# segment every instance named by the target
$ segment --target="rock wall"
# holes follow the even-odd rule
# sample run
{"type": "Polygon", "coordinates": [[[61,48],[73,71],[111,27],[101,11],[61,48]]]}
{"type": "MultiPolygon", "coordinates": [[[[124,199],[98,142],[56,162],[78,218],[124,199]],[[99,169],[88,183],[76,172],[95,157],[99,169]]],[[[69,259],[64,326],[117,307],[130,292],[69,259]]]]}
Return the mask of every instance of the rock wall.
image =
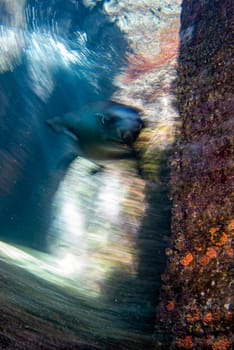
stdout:
{"type": "Polygon", "coordinates": [[[232,242],[234,229],[233,170],[234,131],[233,108],[233,76],[231,68],[233,57],[233,34],[231,24],[233,16],[233,1],[225,0],[221,1],[185,0],[182,6],[180,40],[180,50],[178,60],[178,77],[175,88],[182,125],[181,132],[171,164],[171,196],[173,200],[171,245],[166,251],[169,260],[167,269],[162,277],[163,284],[157,318],[156,339],[155,349],[231,349],[233,342],[231,296],[233,292],[233,249],[232,242]]]}

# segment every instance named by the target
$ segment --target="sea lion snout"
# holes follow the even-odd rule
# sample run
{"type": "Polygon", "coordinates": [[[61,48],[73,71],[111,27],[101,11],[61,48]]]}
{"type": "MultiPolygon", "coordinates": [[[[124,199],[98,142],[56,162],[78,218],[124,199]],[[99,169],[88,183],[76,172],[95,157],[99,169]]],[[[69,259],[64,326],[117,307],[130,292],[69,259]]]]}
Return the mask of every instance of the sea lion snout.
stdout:
{"type": "Polygon", "coordinates": [[[116,136],[120,138],[118,139],[127,145],[130,146],[135,142],[141,131],[144,126],[143,122],[141,118],[141,113],[142,113],[139,109],[114,102],[110,102],[106,111],[109,116],[115,120],[115,128],[116,136]]]}
{"type": "Polygon", "coordinates": [[[135,142],[139,135],[141,128],[140,129],[130,130],[125,131],[127,130],[125,130],[121,132],[120,130],[120,132],[122,141],[124,141],[122,142],[128,146],[133,146],[131,145],[135,142]]]}

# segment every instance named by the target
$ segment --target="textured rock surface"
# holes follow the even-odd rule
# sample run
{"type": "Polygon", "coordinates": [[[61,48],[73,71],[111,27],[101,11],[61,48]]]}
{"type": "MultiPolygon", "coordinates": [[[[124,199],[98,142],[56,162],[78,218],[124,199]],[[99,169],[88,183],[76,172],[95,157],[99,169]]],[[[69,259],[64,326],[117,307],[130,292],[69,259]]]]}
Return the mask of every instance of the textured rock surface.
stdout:
{"type": "MultiPolygon", "coordinates": [[[[180,5],[181,1],[176,0],[172,1],[134,1],[124,0],[122,1],[109,1],[105,3],[104,8],[106,12],[110,15],[111,20],[115,22],[124,33],[131,47],[131,51],[128,56],[128,66],[121,76],[116,78],[116,83],[119,88],[116,94],[116,98],[126,103],[132,103],[143,109],[145,117],[149,126],[147,132],[151,131],[150,136],[146,132],[149,142],[148,147],[164,149],[170,147],[174,140],[177,112],[172,103],[173,99],[171,88],[172,82],[175,78],[176,72],[175,68],[179,42],[178,39],[179,25],[180,5]]],[[[148,148],[147,152],[151,152],[148,148]]]]}
{"type": "Polygon", "coordinates": [[[169,262],[168,267],[164,275],[159,309],[157,333],[164,332],[165,342],[156,341],[155,349],[213,349],[231,349],[233,342],[232,324],[233,320],[233,307],[231,299],[233,294],[233,240],[234,226],[233,169],[234,131],[233,108],[234,103],[233,88],[233,76],[231,67],[233,56],[233,33],[230,28],[233,17],[233,3],[228,0],[221,1],[184,0],[182,10],[179,62],[176,89],[182,122],[181,133],[172,162],[171,187],[171,195],[173,199],[172,236],[172,245],[167,251],[169,262]]]}
{"type": "MultiPolygon", "coordinates": [[[[84,31],[88,28],[92,45],[103,39],[112,50],[111,42],[118,40],[111,29],[107,17],[119,27],[124,34],[131,49],[126,60],[127,64],[122,73],[116,77],[115,83],[118,88],[113,98],[119,101],[142,108],[147,125],[139,142],[142,158],[140,166],[145,179],[136,176],[135,165],[130,169],[121,169],[121,183],[127,183],[128,193],[123,206],[130,223],[125,225],[122,234],[124,248],[113,251],[113,241],[111,248],[102,254],[102,267],[112,259],[122,263],[118,270],[112,270],[104,284],[91,268],[84,276],[85,282],[93,274],[96,278],[94,285],[99,284],[101,293],[98,299],[89,298],[93,286],[86,290],[80,278],[58,278],[54,284],[54,270],[57,266],[46,262],[46,258],[37,259],[3,245],[1,251],[0,259],[8,263],[1,262],[0,273],[2,314],[0,320],[0,344],[6,348],[30,349],[34,348],[49,349],[88,349],[90,342],[93,349],[122,350],[148,350],[152,348],[152,337],[158,292],[161,284],[160,276],[164,268],[165,261],[164,246],[170,232],[170,207],[167,196],[167,187],[168,177],[162,169],[166,167],[167,153],[173,146],[177,123],[177,112],[173,105],[174,99],[171,87],[176,75],[176,58],[178,50],[178,41],[180,1],[145,1],[135,0],[105,1],[83,0],[84,5],[93,10],[81,26],[84,31]],[[134,252],[133,257],[135,264],[135,275],[131,274],[124,264],[130,254],[124,254],[129,245],[134,252]],[[143,222],[139,218],[147,206],[143,222]]],[[[1,0],[7,5],[7,13],[13,8],[17,13],[15,23],[20,27],[25,17],[20,13],[17,0],[1,0]]],[[[41,13],[43,18],[48,16],[48,22],[53,21],[57,2],[53,0],[50,13],[50,2],[45,2],[45,8],[49,10],[41,13]]],[[[69,9],[69,4],[79,12],[79,1],[70,0],[64,7],[69,9]]],[[[60,11],[56,19],[61,20],[65,11],[60,11]]],[[[61,27],[66,31],[70,24],[69,17],[66,25],[61,27]]],[[[95,247],[87,252],[92,257],[95,247]]],[[[5,59],[4,64],[9,70],[9,62],[5,59]]],[[[109,54],[115,65],[116,57],[109,54]]],[[[11,172],[12,176],[17,176],[16,172],[11,172]]],[[[37,2],[30,0],[32,6],[37,2]]],[[[65,4],[63,0],[57,4],[65,4]]],[[[110,80],[114,73],[111,69],[111,75],[110,80]]],[[[69,214],[70,221],[74,220],[69,214]]]]}

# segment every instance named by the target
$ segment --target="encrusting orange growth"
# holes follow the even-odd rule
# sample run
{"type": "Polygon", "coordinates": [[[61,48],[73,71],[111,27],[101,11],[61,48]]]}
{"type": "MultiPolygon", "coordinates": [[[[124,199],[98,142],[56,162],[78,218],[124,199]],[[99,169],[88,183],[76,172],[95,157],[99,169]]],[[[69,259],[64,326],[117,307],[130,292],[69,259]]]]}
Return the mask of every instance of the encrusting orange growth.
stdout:
{"type": "Polygon", "coordinates": [[[187,337],[178,339],[176,343],[178,347],[186,349],[192,349],[193,345],[192,338],[191,336],[185,336],[187,337]]]}
{"type": "Polygon", "coordinates": [[[200,314],[199,310],[195,309],[197,310],[195,310],[192,312],[187,314],[186,317],[187,322],[192,323],[194,323],[200,320],[200,314]]]}
{"type": "Polygon", "coordinates": [[[197,252],[201,252],[202,250],[202,246],[196,246],[194,247],[197,252]]]}
{"type": "Polygon", "coordinates": [[[213,259],[217,257],[217,253],[215,249],[211,247],[209,247],[206,252],[204,256],[200,258],[199,263],[204,266],[208,264],[209,263],[211,259],[213,259]]]}
{"type": "Polygon", "coordinates": [[[212,235],[218,231],[219,231],[219,227],[214,227],[210,229],[209,232],[211,235],[212,235]]]}
{"type": "Polygon", "coordinates": [[[180,261],[181,265],[186,266],[188,266],[193,260],[193,256],[190,252],[186,254],[180,261]]]}
{"type": "Polygon", "coordinates": [[[210,246],[207,250],[206,255],[208,257],[211,259],[216,258],[217,257],[217,253],[215,249],[211,247],[210,246]]]}
{"type": "Polygon", "coordinates": [[[202,266],[206,266],[210,261],[210,258],[208,256],[204,256],[200,258],[199,262],[202,266]]]}
{"type": "Polygon", "coordinates": [[[222,231],[217,227],[213,227],[215,228],[211,228],[209,231],[211,237],[210,238],[212,243],[217,246],[222,246],[227,243],[228,239],[228,237],[226,233],[222,231]]]}
{"type": "Polygon", "coordinates": [[[227,228],[230,232],[231,231],[234,230],[234,219],[232,219],[229,224],[227,228]]]}
{"type": "Polygon", "coordinates": [[[203,318],[203,323],[207,324],[213,321],[213,317],[211,312],[207,312],[207,314],[206,312],[203,318]]]}
{"type": "Polygon", "coordinates": [[[233,248],[229,247],[228,246],[225,250],[225,254],[231,258],[233,258],[234,256],[234,252],[233,248]]]}
{"type": "Polygon", "coordinates": [[[224,232],[223,231],[218,242],[215,243],[217,247],[218,246],[222,246],[227,243],[228,237],[226,233],[224,232]]]}
{"type": "Polygon", "coordinates": [[[212,346],[212,350],[228,350],[228,348],[229,348],[231,344],[229,340],[224,338],[223,339],[217,340],[212,346]]]}
{"type": "Polygon", "coordinates": [[[167,311],[171,312],[172,311],[174,310],[175,306],[175,304],[173,300],[171,300],[171,302],[170,300],[166,306],[167,311]]]}

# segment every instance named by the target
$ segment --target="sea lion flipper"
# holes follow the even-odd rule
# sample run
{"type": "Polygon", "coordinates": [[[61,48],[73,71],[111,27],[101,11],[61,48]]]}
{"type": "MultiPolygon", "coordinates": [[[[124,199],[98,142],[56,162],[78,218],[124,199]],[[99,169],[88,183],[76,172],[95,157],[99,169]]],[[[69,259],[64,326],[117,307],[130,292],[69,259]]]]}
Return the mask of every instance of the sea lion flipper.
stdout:
{"type": "Polygon", "coordinates": [[[66,128],[64,125],[63,120],[61,117],[55,117],[48,119],[46,122],[52,130],[53,128],[53,130],[58,133],[65,132],[66,128]]]}
{"type": "Polygon", "coordinates": [[[56,117],[49,119],[46,121],[50,128],[56,132],[57,133],[63,133],[67,135],[75,141],[77,142],[78,141],[78,137],[70,130],[67,127],[64,123],[64,116],[59,116],[57,117],[56,117]]]}

